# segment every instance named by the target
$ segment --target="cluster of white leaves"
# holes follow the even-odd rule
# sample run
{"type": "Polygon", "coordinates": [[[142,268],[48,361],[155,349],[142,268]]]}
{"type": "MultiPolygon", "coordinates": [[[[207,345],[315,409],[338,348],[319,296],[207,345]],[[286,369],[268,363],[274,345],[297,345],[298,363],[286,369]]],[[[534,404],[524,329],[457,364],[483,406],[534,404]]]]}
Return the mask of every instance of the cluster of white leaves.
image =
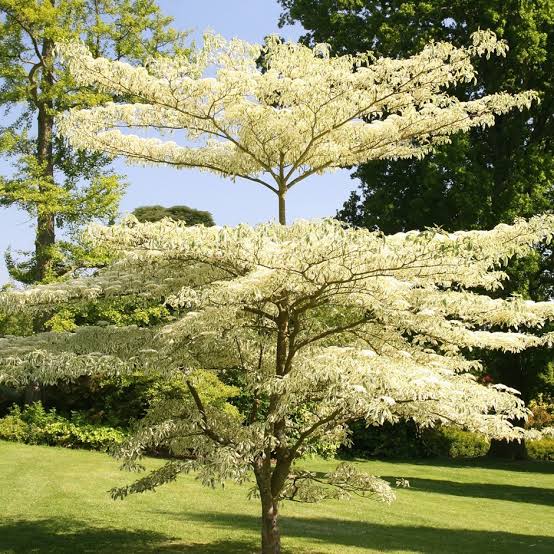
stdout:
{"type": "MultiPolygon", "coordinates": [[[[19,384],[37,380],[48,383],[90,374],[150,371],[179,382],[187,397],[169,397],[154,405],[132,439],[123,447],[122,454],[132,468],[146,449],[163,446],[191,461],[170,466],[116,494],[153,488],[181,471],[196,469],[205,483],[231,478],[242,482],[256,463],[287,452],[286,460],[344,439],[347,422],[361,417],[373,426],[408,418],[423,426],[447,423],[498,438],[521,439],[527,435],[510,422],[529,413],[515,391],[500,385],[481,385],[474,376],[481,363],[466,356],[473,348],[513,351],[552,343],[552,335],[539,329],[554,316],[554,303],[495,299],[475,291],[498,288],[505,277],[500,267],[509,257],[526,255],[537,243],[553,238],[554,216],[546,215],[485,231],[446,233],[438,230],[387,236],[369,230],[348,228],[333,220],[300,221],[290,226],[274,224],[228,228],[189,227],[168,220],[140,225],[133,217],[114,227],[92,226],[87,233],[92,245],[111,249],[119,258],[115,265],[92,276],[25,290],[0,292],[0,305],[13,311],[29,311],[65,303],[126,289],[131,287],[187,309],[181,317],[156,329],[96,327],[65,333],[0,339],[0,381],[19,384]],[[240,383],[240,404],[232,403],[238,393],[234,383],[240,383]]],[[[305,476],[298,497],[313,498],[320,486],[305,476]]],[[[366,481],[367,489],[387,498],[378,481],[366,481]]]]}
{"type": "Polygon", "coordinates": [[[532,91],[513,95],[503,92],[463,102],[447,92],[455,85],[474,80],[476,75],[472,60],[474,56],[505,55],[508,46],[489,31],[479,31],[472,36],[472,45],[463,49],[444,42],[428,44],[420,53],[406,59],[374,58],[369,54],[332,57],[324,45],[311,48],[295,43],[285,43],[272,36],[263,47],[235,39],[228,42],[218,36],[206,35],[202,49],[192,58],[156,58],[145,67],[134,67],[125,63],[92,56],[81,43],[58,44],[58,51],[77,82],[83,85],[92,85],[111,94],[135,98],[133,103],[113,103],[85,110],[71,110],[58,121],[61,132],[78,148],[93,149],[141,163],[163,163],[185,168],[193,167],[230,177],[242,177],[259,183],[281,195],[307,176],[371,160],[422,157],[436,145],[449,142],[452,134],[478,126],[492,126],[496,115],[528,107],[536,96],[532,91]],[[160,138],[160,133],[172,136],[172,140],[160,138]]]}
{"type": "MultiPolygon", "coordinates": [[[[386,235],[342,226],[336,221],[300,221],[289,227],[272,224],[226,228],[189,227],[169,221],[140,225],[134,218],[112,227],[90,226],[87,238],[92,245],[114,253],[118,261],[93,275],[18,291],[0,292],[0,309],[9,313],[47,311],[58,305],[131,294],[160,299],[186,313],[158,329],[85,328],[76,332],[0,339],[0,383],[57,382],[95,373],[152,372],[167,380],[170,392],[158,398],[120,453],[129,469],[138,469],[140,456],[148,449],[167,448],[180,457],[133,484],[113,491],[114,497],[152,489],[193,468],[206,485],[230,478],[242,483],[253,468],[261,496],[273,502],[284,498],[307,501],[353,494],[373,494],[387,502],[395,497],[388,483],[344,465],[323,478],[291,467],[298,455],[346,440],[347,423],[354,418],[376,425],[410,418],[423,427],[447,423],[499,438],[520,439],[526,435],[509,421],[527,416],[526,407],[511,388],[478,384],[479,361],[466,356],[471,349],[519,350],[552,343],[552,335],[539,329],[554,316],[554,304],[493,299],[478,291],[499,289],[506,276],[500,268],[512,257],[525,255],[538,243],[552,240],[554,216],[544,216],[487,231],[448,233],[437,230],[386,235]]],[[[408,59],[373,58],[369,53],[333,58],[324,44],[311,48],[270,38],[264,47],[207,34],[203,48],[189,58],[156,58],[143,68],[95,57],[80,43],[59,44],[57,49],[77,83],[132,100],[68,112],[57,123],[74,147],[95,150],[137,162],[198,168],[228,177],[249,179],[280,195],[280,222],[285,223],[285,192],[310,175],[377,159],[422,157],[457,132],[493,124],[496,115],[528,107],[536,95],[499,93],[462,102],[447,91],[476,78],[472,57],[506,54],[507,45],[488,31],[478,31],[466,49],[446,43],[433,43],[408,59]]]]}
{"type": "Polygon", "coordinates": [[[544,427],[540,430],[534,429],[526,429],[525,432],[524,438],[528,440],[552,439],[554,439],[554,427],[544,427]]]}
{"type": "Polygon", "coordinates": [[[21,387],[33,382],[52,385],[62,381],[73,381],[82,376],[91,375],[115,376],[132,373],[137,369],[158,374],[159,368],[163,366],[157,352],[153,347],[157,342],[154,330],[136,327],[118,327],[114,326],[96,327],[79,327],[75,333],[61,333],[47,332],[31,336],[0,338],[1,359],[0,384],[6,384],[16,387],[21,387]]]}

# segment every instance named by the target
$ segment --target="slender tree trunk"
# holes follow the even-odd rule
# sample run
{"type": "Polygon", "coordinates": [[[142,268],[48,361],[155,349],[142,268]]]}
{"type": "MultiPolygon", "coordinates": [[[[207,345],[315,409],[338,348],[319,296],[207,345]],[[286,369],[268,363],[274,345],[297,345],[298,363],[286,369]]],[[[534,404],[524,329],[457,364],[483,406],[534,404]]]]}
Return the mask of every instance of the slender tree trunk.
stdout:
{"type": "Polygon", "coordinates": [[[279,531],[278,520],[279,510],[278,501],[272,493],[271,480],[271,464],[270,460],[266,459],[255,469],[255,474],[260,496],[262,512],[261,515],[261,554],[280,554],[281,550],[280,529],[279,531]]]}
{"type": "Polygon", "coordinates": [[[281,554],[281,548],[280,531],[278,525],[278,503],[270,498],[262,499],[262,554],[281,554]]]}
{"type": "MultiPolygon", "coordinates": [[[[291,465],[287,453],[282,449],[277,449],[277,463],[274,470],[271,465],[272,452],[266,452],[265,458],[259,462],[255,469],[255,474],[261,501],[262,512],[261,517],[261,554],[281,554],[281,540],[278,522],[279,512],[279,498],[291,465]]],[[[276,375],[284,375],[288,350],[289,317],[287,310],[281,310],[278,319],[278,330],[276,360],[276,375]]],[[[286,225],[286,198],[287,186],[282,178],[278,183],[279,221],[280,225],[286,225]]],[[[274,433],[277,438],[281,438],[284,425],[283,421],[274,423],[274,433]]],[[[270,412],[275,401],[273,397],[270,402],[270,412]]]]}
{"type": "MultiPolygon", "coordinates": [[[[39,189],[41,193],[46,194],[48,185],[54,183],[53,136],[54,119],[52,113],[53,103],[48,97],[49,90],[53,84],[53,76],[49,67],[43,67],[41,81],[41,97],[38,103],[37,138],[37,160],[42,168],[39,189]]],[[[55,219],[54,214],[42,208],[39,203],[35,246],[36,268],[35,281],[42,281],[48,277],[52,270],[52,249],[55,244],[55,219]]],[[[42,57],[45,63],[50,64],[53,56],[54,44],[51,39],[44,39],[42,49],[42,57]]]]}
{"type": "MultiPolygon", "coordinates": [[[[51,69],[54,47],[54,43],[50,38],[45,38],[42,43],[42,63],[40,83],[40,88],[37,92],[37,106],[38,110],[37,127],[37,160],[41,169],[40,179],[38,185],[39,192],[44,195],[48,194],[48,186],[54,183],[54,163],[53,156],[54,120],[52,112],[53,104],[48,95],[53,84],[53,75],[51,69]]],[[[55,244],[55,215],[46,209],[39,203],[37,211],[37,224],[35,240],[35,270],[34,279],[38,282],[44,281],[52,274],[53,266],[52,250],[55,244]]],[[[43,391],[38,383],[29,383],[24,392],[24,404],[31,404],[43,399],[43,391]]],[[[40,332],[44,330],[44,318],[37,316],[33,322],[34,332],[40,332]]]]}
{"type": "Polygon", "coordinates": [[[281,187],[278,194],[279,204],[279,223],[282,225],[286,225],[286,188],[281,187]]]}
{"type": "Polygon", "coordinates": [[[55,244],[55,223],[53,214],[39,214],[37,217],[37,227],[35,243],[36,271],[35,280],[39,282],[44,281],[48,276],[52,274],[52,249],[55,244]]]}

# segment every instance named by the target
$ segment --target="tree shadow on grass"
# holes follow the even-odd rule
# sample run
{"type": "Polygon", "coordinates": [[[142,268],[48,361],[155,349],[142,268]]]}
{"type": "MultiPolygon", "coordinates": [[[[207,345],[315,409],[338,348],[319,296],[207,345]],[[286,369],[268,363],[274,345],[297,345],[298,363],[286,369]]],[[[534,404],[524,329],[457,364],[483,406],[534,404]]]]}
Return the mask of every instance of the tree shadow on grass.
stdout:
{"type": "MultiPolygon", "coordinates": [[[[550,554],[554,551],[554,537],[525,535],[500,531],[472,530],[380,524],[367,522],[326,518],[310,518],[288,517],[284,515],[281,524],[285,552],[292,552],[287,546],[288,539],[295,537],[305,539],[309,545],[304,550],[296,546],[293,551],[297,553],[323,554],[329,551],[329,545],[363,548],[384,552],[409,551],[430,554],[463,554],[490,552],[496,554],[511,554],[527,552],[550,554]]],[[[203,513],[171,514],[165,511],[164,517],[181,518],[201,522],[210,521],[210,525],[224,529],[244,528],[256,532],[260,523],[257,517],[237,514],[203,513]]]]}
{"type": "Polygon", "coordinates": [[[455,469],[467,469],[471,468],[484,469],[511,471],[526,473],[535,473],[554,474],[554,462],[548,461],[526,460],[503,460],[484,456],[476,458],[462,459],[438,458],[406,459],[352,458],[344,458],[345,461],[364,462],[378,461],[397,465],[408,464],[416,466],[435,467],[441,467],[455,469]]]}
{"type": "Polygon", "coordinates": [[[255,551],[255,545],[237,541],[220,541],[209,544],[195,544],[193,539],[185,543],[176,538],[152,531],[94,527],[82,521],[52,518],[52,519],[32,521],[10,520],[0,522],[0,553],[5,554],[113,554],[125,552],[131,554],[151,554],[155,553],[168,554],[176,553],[185,554],[247,554],[255,551]]]}
{"type": "MultiPolygon", "coordinates": [[[[554,506],[554,490],[550,488],[536,487],[490,483],[467,482],[409,477],[410,488],[407,490],[413,490],[450,495],[518,502],[549,506],[554,506]]],[[[393,485],[400,475],[380,475],[380,477],[393,485]]],[[[326,473],[314,472],[317,477],[323,478],[326,473]]]]}
{"type": "MultiPolygon", "coordinates": [[[[282,523],[285,552],[320,554],[327,553],[330,545],[357,547],[385,552],[403,550],[429,554],[460,553],[465,554],[487,552],[498,554],[511,554],[525,552],[548,554],[554,553],[554,537],[519,535],[515,533],[378,524],[327,518],[310,518],[284,517],[282,523]],[[296,546],[292,550],[286,546],[292,537],[304,538],[308,545],[304,548],[296,546]]],[[[77,520],[53,519],[33,521],[10,520],[0,523],[0,551],[4,554],[109,554],[124,552],[135,554],[159,553],[164,554],[248,554],[257,552],[257,543],[246,540],[220,540],[207,544],[194,543],[194,538],[182,540],[152,531],[105,528],[94,527],[77,520]]],[[[231,513],[203,513],[183,514],[168,512],[158,512],[165,517],[178,521],[184,519],[205,524],[208,519],[210,526],[222,529],[243,529],[256,533],[259,523],[258,517],[231,513]]]]}
{"type": "MultiPolygon", "coordinates": [[[[428,479],[409,477],[410,486],[410,490],[422,491],[441,494],[477,498],[483,498],[506,501],[519,502],[549,506],[554,506],[554,491],[551,489],[511,485],[483,483],[472,483],[443,480],[428,479]]],[[[392,476],[384,476],[382,478],[394,484],[396,478],[392,476]]]]}

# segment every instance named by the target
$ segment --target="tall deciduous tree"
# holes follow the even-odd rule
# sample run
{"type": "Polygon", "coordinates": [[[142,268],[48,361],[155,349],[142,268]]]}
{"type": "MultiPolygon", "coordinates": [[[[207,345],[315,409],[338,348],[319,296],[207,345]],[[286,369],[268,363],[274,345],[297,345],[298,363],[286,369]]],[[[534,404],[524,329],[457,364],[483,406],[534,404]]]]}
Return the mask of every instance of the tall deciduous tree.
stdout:
{"type": "Polygon", "coordinates": [[[13,277],[26,282],[50,280],[65,270],[63,256],[56,243],[56,229],[65,226],[73,227],[97,218],[111,219],[115,216],[122,191],[122,181],[109,167],[110,160],[105,156],[74,149],[59,135],[55,123],[55,116],[68,108],[91,106],[112,98],[92,88],[80,86],[60,67],[54,49],[55,41],[81,38],[95,56],[107,56],[133,63],[140,63],[161,52],[182,52],[183,35],[170,27],[172,19],[163,15],[154,0],[0,0],[0,106],[12,114],[11,121],[0,128],[0,155],[13,162],[11,174],[0,177],[0,206],[17,206],[37,219],[34,255],[20,265],[9,255],[7,261],[13,277]]]}
{"type": "MultiPolygon", "coordinates": [[[[119,254],[119,260],[93,277],[0,294],[0,308],[16,312],[122,294],[163,295],[169,304],[189,312],[161,329],[90,327],[73,333],[6,339],[0,342],[3,382],[56,381],[94,372],[161,371],[170,379],[180,379],[189,392],[188,402],[160,399],[121,453],[128,468],[136,468],[141,453],[151,446],[166,444],[175,454],[192,453],[190,461],[172,461],[129,487],[113,491],[116,497],[153,488],[195,468],[206,483],[229,478],[244,482],[253,471],[261,504],[263,554],[280,553],[279,508],[283,498],[308,501],[357,493],[393,500],[388,483],[344,465],[325,477],[295,469],[293,461],[319,444],[336,444],[343,439],[347,422],[358,417],[375,424],[407,418],[426,426],[445,421],[497,437],[521,438],[524,431],[513,427],[508,418],[525,416],[524,404],[508,388],[481,385],[467,372],[478,369],[480,362],[464,359],[463,349],[476,347],[518,351],[533,345],[550,344],[553,337],[516,331],[543,324],[554,315],[553,304],[493,299],[470,289],[494,290],[506,276],[498,268],[507,258],[525,254],[539,241],[552,238],[554,219],[547,216],[490,231],[448,234],[435,231],[387,236],[361,229],[345,229],[336,221],[230,228],[190,227],[169,220],[141,225],[134,218],[122,226],[90,228],[91,244],[119,254]],[[215,396],[202,393],[210,382],[225,384],[215,396]],[[241,400],[234,403],[237,382],[242,384],[241,400]],[[487,324],[501,330],[474,330],[487,324]]],[[[212,36],[194,60],[161,58],[144,69],[93,57],[79,44],[59,47],[78,83],[97,86],[108,94],[130,93],[138,102],[71,111],[59,124],[74,145],[148,162],[201,168],[230,177],[242,177],[270,189],[278,198],[280,224],[285,222],[285,193],[309,175],[373,159],[423,156],[458,131],[494,123],[494,114],[530,104],[533,93],[501,94],[460,102],[444,91],[446,87],[474,79],[471,55],[505,51],[490,33],[479,32],[468,49],[434,43],[410,59],[373,59],[367,55],[330,58],[326,49],[269,41],[262,71],[257,64],[261,48],[237,40],[227,44],[212,36]],[[124,127],[147,128],[185,134],[183,144],[125,134],[124,127]],[[216,77],[202,77],[210,63],[216,64],[216,77]]]]}
{"type": "Polygon", "coordinates": [[[475,56],[506,53],[506,45],[489,32],[481,31],[472,35],[471,46],[457,48],[447,43],[433,43],[408,59],[374,58],[369,54],[330,57],[326,46],[313,48],[269,38],[265,48],[237,40],[227,43],[219,37],[207,35],[204,47],[194,58],[159,58],[145,68],[93,57],[84,45],[77,43],[60,44],[59,50],[76,82],[84,86],[93,86],[110,95],[132,94],[134,103],[114,103],[85,110],[74,109],[60,119],[59,126],[74,147],[95,149],[105,154],[123,156],[132,161],[169,164],[179,168],[194,167],[232,178],[243,178],[265,187],[278,196],[279,222],[286,223],[286,193],[310,175],[378,159],[419,158],[432,151],[434,146],[447,143],[456,132],[493,125],[495,116],[517,108],[528,107],[535,95],[527,90],[515,95],[501,92],[460,102],[447,91],[450,87],[472,81],[476,76],[472,61],[475,56]],[[131,134],[129,129],[174,133],[182,143],[131,134]]]}
{"type": "Polygon", "coordinates": [[[389,236],[363,229],[345,228],[336,220],[228,228],[189,226],[170,220],[141,224],[134,218],[120,226],[90,228],[88,239],[118,255],[118,261],[95,276],[18,291],[0,293],[0,308],[12,313],[32,313],[59,303],[66,304],[136,292],[144,297],[164,295],[167,303],[187,313],[159,329],[131,327],[82,327],[74,333],[45,334],[0,340],[0,383],[22,385],[32,380],[50,383],[91,375],[159,374],[188,395],[161,394],[120,452],[125,468],[138,470],[143,452],[164,446],[178,457],[130,485],[112,491],[115,498],[153,489],[194,469],[206,485],[230,479],[242,483],[255,476],[254,494],[260,498],[262,553],[281,553],[279,518],[281,502],[286,499],[309,502],[358,494],[393,501],[394,493],[387,482],[344,464],[325,476],[300,469],[293,464],[301,456],[322,447],[335,448],[344,438],[347,422],[361,418],[373,426],[410,418],[423,427],[446,423],[500,438],[522,438],[525,430],[513,427],[509,418],[526,416],[523,401],[502,385],[481,386],[472,374],[481,364],[463,357],[467,347],[516,351],[539,344],[552,344],[552,334],[529,334],[525,331],[554,317],[554,304],[495,299],[470,291],[479,285],[485,291],[496,289],[506,276],[498,267],[510,257],[526,254],[538,241],[551,239],[554,232],[554,216],[545,216],[484,232],[414,232],[389,236]],[[485,324],[498,330],[475,330],[485,324]]]}

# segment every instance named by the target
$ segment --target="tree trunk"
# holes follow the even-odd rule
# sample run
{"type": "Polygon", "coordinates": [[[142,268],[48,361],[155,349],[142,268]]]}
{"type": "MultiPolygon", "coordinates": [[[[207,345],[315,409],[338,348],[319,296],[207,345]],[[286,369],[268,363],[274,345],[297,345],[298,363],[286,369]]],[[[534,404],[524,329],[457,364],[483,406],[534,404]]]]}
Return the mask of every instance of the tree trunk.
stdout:
{"type": "Polygon", "coordinates": [[[40,282],[45,280],[52,274],[53,270],[52,249],[55,244],[55,223],[53,214],[39,214],[37,217],[37,227],[35,243],[35,257],[36,261],[35,274],[35,281],[40,282]]]}
{"type": "Polygon", "coordinates": [[[278,503],[270,498],[264,500],[262,497],[262,554],[280,554],[281,550],[280,531],[278,525],[278,503]]]}
{"type": "MultiPolygon", "coordinates": [[[[41,167],[41,180],[39,184],[39,192],[47,194],[47,188],[54,183],[53,138],[54,117],[52,113],[53,107],[52,101],[48,97],[49,90],[53,84],[53,77],[50,67],[42,67],[40,92],[41,97],[38,103],[37,138],[37,160],[41,167]]],[[[43,281],[52,273],[52,249],[55,244],[55,215],[39,203],[38,210],[35,249],[36,266],[35,273],[35,281],[43,281]]],[[[54,42],[50,39],[44,39],[42,49],[42,57],[45,64],[52,64],[54,42]]]]}
{"type": "Polygon", "coordinates": [[[260,496],[262,510],[261,515],[261,550],[262,554],[280,554],[281,550],[280,531],[278,525],[278,498],[273,494],[272,487],[271,453],[267,452],[265,458],[258,460],[254,469],[257,484],[260,496]]]}
{"type": "Polygon", "coordinates": [[[282,225],[286,225],[286,189],[284,190],[281,188],[278,194],[279,202],[279,223],[282,225]]]}
{"type": "MultiPolygon", "coordinates": [[[[37,106],[38,110],[37,127],[37,160],[41,168],[41,173],[38,185],[39,193],[48,195],[48,186],[54,184],[53,135],[54,122],[52,101],[48,96],[54,81],[51,66],[53,62],[54,42],[48,38],[44,38],[42,45],[42,63],[40,83],[40,88],[37,92],[37,106]]],[[[46,280],[53,273],[53,256],[52,251],[55,244],[55,216],[49,209],[45,209],[46,203],[39,203],[37,209],[37,224],[35,242],[35,257],[34,280],[38,282],[46,280]]],[[[42,389],[38,383],[30,383],[26,388],[24,394],[24,403],[28,405],[43,399],[42,389]]],[[[40,332],[44,330],[44,318],[37,316],[33,322],[34,332],[40,332]]]]}

